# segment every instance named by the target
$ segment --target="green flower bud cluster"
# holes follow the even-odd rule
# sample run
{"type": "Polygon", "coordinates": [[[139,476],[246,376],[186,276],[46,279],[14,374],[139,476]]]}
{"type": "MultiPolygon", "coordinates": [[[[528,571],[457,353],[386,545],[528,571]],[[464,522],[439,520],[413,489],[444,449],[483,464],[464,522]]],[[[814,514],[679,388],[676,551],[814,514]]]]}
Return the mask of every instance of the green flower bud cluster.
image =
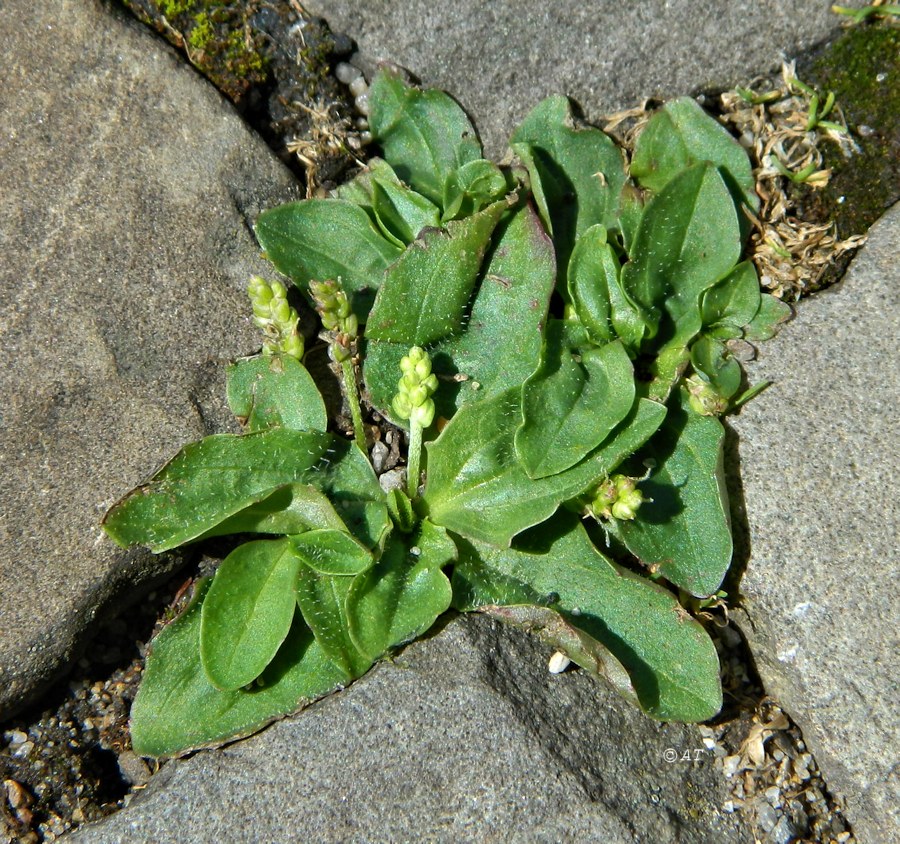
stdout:
{"type": "Polygon", "coordinates": [[[348,297],[342,287],[340,279],[322,281],[310,280],[310,291],[321,319],[324,328],[333,334],[334,341],[330,349],[334,358],[338,363],[349,359],[353,354],[352,346],[358,335],[359,326],[357,316],[352,313],[348,297]]]}
{"type": "Polygon", "coordinates": [[[719,416],[725,413],[729,407],[729,401],[714,389],[711,384],[698,375],[694,375],[684,381],[689,393],[689,404],[696,413],[706,416],[719,416]]]}
{"type": "Polygon", "coordinates": [[[633,520],[642,503],[646,500],[636,485],[638,480],[621,474],[616,474],[601,483],[594,494],[589,510],[597,518],[625,520],[633,520]]]}
{"type": "Polygon", "coordinates": [[[432,423],[435,412],[435,405],[431,398],[438,386],[437,378],[432,372],[431,359],[421,347],[412,347],[407,355],[400,360],[400,367],[403,374],[398,384],[398,392],[392,400],[392,408],[398,417],[415,422],[424,429],[432,423]]]}
{"type": "Polygon", "coordinates": [[[288,304],[285,286],[277,281],[270,283],[258,276],[253,276],[249,282],[248,291],[252,306],[254,323],[265,333],[263,353],[269,355],[282,353],[298,359],[302,358],[304,351],[304,340],[298,329],[299,318],[295,309],[288,304]]]}

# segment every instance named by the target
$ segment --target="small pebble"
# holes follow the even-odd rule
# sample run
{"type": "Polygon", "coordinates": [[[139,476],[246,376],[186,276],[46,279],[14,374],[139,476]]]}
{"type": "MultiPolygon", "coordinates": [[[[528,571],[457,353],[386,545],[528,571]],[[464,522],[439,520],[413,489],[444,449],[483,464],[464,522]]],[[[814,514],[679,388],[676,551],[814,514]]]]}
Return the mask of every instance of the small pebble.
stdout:
{"type": "Polygon", "coordinates": [[[368,91],[368,85],[364,77],[358,76],[349,83],[349,89],[352,96],[358,97],[368,91]]]}
{"type": "Polygon", "coordinates": [[[723,773],[726,778],[731,778],[737,773],[741,760],[739,754],[726,757],[723,761],[723,773]]]}
{"type": "Polygon", "coordinates": [[[880,83],[885,81],[887,77],[887,73],[883,72],[881,72],[876,75],[876,80],[879,84],[880,83]]]}
{"type": "Polygon", "coordinates": [[[560,651],[556,651],[550,658],[548,666],[548,669],[551,674],[559,674],[565,671],[571,662],[567,655],[560,651]]]}
{"type": "Polygon", "coordinates": [[[355,97],[354,104],[356,108],[361,114],[368,115],[370,110],[369,101],[369,95],[367,91],[355,97]]]}
{"type": "Polygon", "coordinates": [[[12,755],[20,758],[24,758],[30,755],[34,748],[34,743],[31,741],[25,741],[17,746],[13,751],[12,755]]]}
{"type": "Polygon", "coordinates": [[[379,484],[384,492],[389,492],[393,489],[403,489],[405,482],[405,469],[399,468],[385,472],[379,476],[379,484]]]}
{"type": "Polygon", "coordinates": [[[782,802],[781,797],[781,790],[776,786],[771,786],[764,791],[765,795],[770,804],[776,808],[780,808],[782,802]]]}
{"type": "Polygon", "coordinates": [[[782,816],[771,832],[773,840],[776,844],[789,844],[796,840],[797,831],[787,817],[782,816]]]}
{"type": "Polygon", "coordinates": [[[390,452],[388,446],[380,440],[375,442],[371,450],[371,458],[374,471],[376,475],[382,474],[385,464],[390,452]]]}
{"type": "Polygon", "coordinates": [[[348,85],[356,79],[362,77],[362,72],[354,66],[345,62],[339,62],[335,69],[335,77],[343,84],[348,85]]]}
{"type": "Polygon", "coordinates": [[[26,741],[28,737],[26,733],[20,730],[14,730],[6,733],[9,744],[12,746],[20,745],[26,741]]]}
{"type": "Polygon", "coordinates": [[[763,803],[759,808],[757,812],[757,822],[761,830],[766,833],[772,832],[779,820],[778,814],[774,808],[767,803],[763,803]]]}
{"type": "Polygon", "coordinates": [[[875,134],[875,130],[871,127],[865,124],[861,124],[857,126],[858,133],[863,137],[869,137],[875,134]]]}

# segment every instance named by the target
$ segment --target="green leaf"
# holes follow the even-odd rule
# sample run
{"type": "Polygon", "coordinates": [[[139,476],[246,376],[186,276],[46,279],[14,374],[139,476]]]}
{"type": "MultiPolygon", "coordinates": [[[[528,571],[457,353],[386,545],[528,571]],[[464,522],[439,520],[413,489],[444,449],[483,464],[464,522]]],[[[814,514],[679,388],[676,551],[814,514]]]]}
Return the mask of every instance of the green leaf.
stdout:
{"type": "Polygon", "coordinates": [[[660,402],[665,403],[672,391],[680,381],[690,361],[690,345],[702,329],[699,308],[687,310],[677,318],[673,327],[668,325],[673,335],[658,348],[657,355],[649,367],[651,380],[640,384],[639,394],[660,402]]]}
{"type": "Polygon", "coordinates": [[[484,159],[479,159],[468,163],[449,175],[445,184],[443,204],[444,210],[442,219],[446,221],[472,215],[490,204],[503,198],[506,193],[515,187],[507,182],[507,178],[497,165],[484,159]]]}
{"type": "Polygon", "coordinates": [[[404,490],[393,488],[387,495],[387,504],[390,515],[396,529],[403,533],[411,533],[416,526],[417,518],[411,502],[404,490]]]}
{"type": "Polygon", "coordinates": [[[525,470],[532,479],[548,477],[572,467],[601,443],[628,413],[634,403],[635,388],[632,364],[621,343],[616,341],[600,348],[584,350],[580,355],[567,348],[563,322],[553,321],[548,325],[541,367],[524,384],[522,395],[523,422],[515,434],[515,449],[525,470]]]}
{"type": "Polygon", "coordinates": [[[369,89],[369,128],[388,161],[402,181],[437,204],[442,202],[445,182],[450,174],[469,162],[482,158],[482,152],[475,130],[461,108],[446,93],[435,90],[422,90],[406,85],[397,70],[386,68],[377,74],[369,89]]]}
{"type": "Polygon", "coordinates": [[[294,358],[286,355],[262,355],[239,360],[226,369],[227,397],[230,409],[251,432],[278,426],[297,430],[326,431],[328,420],[323,400],[312,378],[304,366],[294,358]]]}
{"type": "Polygon", "coordinates": [[[398,186],[403,184],[390,165],[381,158],[373,157],[367,161],[365,167],[357,173],[353,179],[338,186],[332,193],[333,198],[346,200],[367,210],[374,222],[375,218],[373,193],[375,181],[391,183],[398,186]]]}
{"type": "Polygon", "coordinates": [[[731,563],[732,543],[722,461],[724,428],[717,418],[696,414],[689,406],[686,390],[681,390],[679,407],[670,410],[660,430],[635,459],[636,464],[651,459],[656,461],[656,467],[648,480],[641,483],[641,490],[647,498],[634,521],[609,523],[609,528],[643,564],[660,573],[672,583],[696,596],[710,596],[718,590],[731,563]]]}
{"type": "Polygon", "coordinates": [[[319,574],[328,575],[356,575],[371,567],[375,561],[372,554],[349,534],[341,530],[321,529],[306,532],[289,538],[294,551],[306,565],[319,574]]]}
{"type": "Polygon", "coordinates": [[[569,289],[576,314],[589,333],[593,342],[601,346],[619,337],[631,354],[636,354],[644,337],[650,331],[650,324],[636,304],[629,299],[621,285],[619,261],[608,242],[606,228],[598,224],[585,231],[578,239],[569,262],[569,289]]]}
{"type": "Polygon", "coordinates": [[[721,123],[706,113],[693,98],[683,97],[669,102],[654,114],[641,133],[636,143],[630,169],[631,175],[642,187],[658,192],[683,170],[699,162],[710,162],[717,166],[733,186],[737,195],[755,212],[759,207],[759,199],[755,191],[755,181],[750,160],[746,152],[721,123]]]}
{"type": "Polygon", "coordinates": [[[387,271],[369,317],[366,334],[369,339],[423,346],[433,343],[460,331],[465,308],[479,275],[482,260],[498,221],[509,206],[503,200],[471,217],[448,223],[446,229],[427,229],[387,271]]]}
{"type": "Polygon", "coordinates": [[[732,270],[740,255],[740,234],[735,206],[719,173],[711,164],[698,164],[684,171],[669,182],[646,206],[631,250],[632,260],[622,268],[622,283],[626,292],[634,302],[659,319],[663,305],[674,322],[685,313],[699,309],[699,296],[732,270]]]}
{"type": "Polygon", "coordinates": [[[789,320],[794,315],[790,305],[769,294],[762,294],[759,309],[745,330],[744,337],[751,342],[760,342],[773,338],[778,332],[782,324],[789,320]]]}
{"type": "Polygon", "coordinates": [[[354,442],[336,439],[327,457],[327,466],[316,478],[317,484],[333,503],[352,535],[367,548],[372,549],[380,545],[391,525],[385,494],[380,486],[368,459],[354,442]]]}
{"type": "Polygon", "coordinates": [[[288,539],[250,541],[235,549],[220,564],[203,604],[200,631],[200,654],[206,675],[215,687],[224,690],[236,690],[254,681],[272,660],[287,636],[295,613],[295,587],[300,561],[288,539]]]}
{"type": "Polygon", "coordinates": [[[622,238],[622,244],[628,254],[631,254],[633,243],[643,212],[646,197],[644,192],[627,179],[622,188],[619,200],[619,222],[622,238]]]}
{"type": "Polygon", "coordinates": [[[466,536],[506,546],[516,534],[547,519],[561,503],[576,496],[608,474],[645,442],[659,426],[666,409],[656,402],[640,400],[610,438],[581,462],[565,472],[538,480],[530,479],[515,455],[514,436],[521,419],[520,390],[512,389],[490,399],[464,406],[444,429],[439,438],[428,445],[428,473],[423,501],[432,522],[466,536]]]}
{"type": "Polygon", "coordinates": [[[284,205],[264,212],[259,216],[255,228],[257,238],[269,259],[281,273],[291,278],[305,292],[310,280],[340,279],[358,319],[364,322],[372,305],[376,290],[387,267],[400,256],[402,250],[383,236],[365,210],[346,200],[332,199],[313,199],[284,205]]]}
{"type": "Polygon", "coordinates": [[[382,231],[388,239],[403,248],[417,238],[424,228],[440,226],[440,213],[438,208],[425,197],[406,187],[387,180],[375,178],[372,183],[373,191],[372,197],[374,213],[382,231]]]}
{"type": "Polygon", "coordinates": [[[569,102],[564,96],[552,96],[541,102],[526,118],[512,136],[511,147],[528,169],[532,190],[543,220],[556,245],[561,283],[565,281],[569,258],[577,237],[592,225],[603,224],[608,229],[618,229],[618,198],[626,178],[622,153],[612,140],[597,128],[576,128],[569,102]]]}
{"type": "Polygon", "coordinates": [[[558,610],[568,624],[583,631],[607,648],[630,675],[631,683],[643,710],[660,720],[703,721],[717,714],[722,702],[716,651],[706,632],[678,604],[673,595],[661,587],[612,563],[593,546],[576,516],[567,515],[528,535],[529,544],[513,549],[498,549],[479,542],[457,541],[460,557],[454,569],[454,579],[464,579],[476,571],[485,603],[496,604],[483,589],[495,573],[500,577],[499,599],[510,580],[518,581],[534,592],[557,598],[552,608],[558,610]]]}
{"type": "Polygon", "coordinates": [[[742,379],[742,370],[740,364],[733,357],[722,342],[715,338],[703,335],[691,346],[691,362],[695,370],[702,375],[705,379],[722,398],[728,399],[735,395],[740,388],[742,379]]]}
{"type": "MultiPolygon", "coordinates": [[[[441,382],[434,399],[438,415],[449,420],[464,403],[489,397],[521,383],[534,371],[539,362],[543,328],[555,277],[555,260],[552,247],[531,205],[522,205],[512,216],[499,223],[494,236],[494,245],[462,331],[438,343],[430,351],[434,369],[441,382]],[[515,350],[502,354],[498,354],[498,349],[515,350]]],[[[371,342],[366,349],[364,375],[372,404],[396,423],[389,405],[399,378],[399,360],[410,350],[407,345],[371,342]]]]}
{"type": "Polygon", "coordinates": [[[739,264],[724,278],[704,293],[701,299],[701,317],[705,332],[720,339],[741,338],[744,327],[748,325],[759,310],[761,299],[759,280],[752,262],[746,261],[739,264]]]}
{"type": "Polygon", "coordinates": [[[309,530],[324,529],[346,531],[347,527],[326,496],[314,486],[296,483],[284,485],[265,497],[254,502],[201,535],[198,539],[244,533],[295,535],[309,530]]]}
{"type": "Polygon", "coordinates": [[[614,254],[607,242],[607,232],[605,227],[599,224],[589,228],[577,240],[569,260],[568,279],[569,291],[577,317],[584,326],[595,344],[600,345],[610,342],[616,338],[611,319],[611,307],[609,289],[609,278],[618,276],[619,268],[614,254]]]}
{"type": "Polygon", "coordinates": [[[301,565],[297,581],[296,599],[307,625],[312,629],[317,642],[328,657],[333,662],[350,678],[356,678],[366,672],[373,662],[362,654],[353,642],[349,632],[346,607],[348,594],[355,578],[344,576],[323,575],[306,565],[301,565]]]}
{"type": "Polygon", "coordinates": [[[281,648],[250,690],[219,691],[211,684],[201,664],[200,655],[201,606],[209,581],[199,584],[197,596],[185,614],[166,626],[151,643],[140,687],[131,710],[130,732],[134,751],[140,755],[157,757],[182,754],[201,747],[215,745],[251,734],[275,719],[296,711],[313,700],[329,693],[348,681],[348,676],[327,659],[298,613],[281,648]]]}
{"type": "Polygon", "coordinates": [[[240,436],[226,434],[214,435],[185,447],[149,481],[137,488],[110,509],[103,521],[104,530],[121,546],[145,544],[157,553],[199,538],[226,519],[268,496],[283,485],[294,482],[309,483],[333,439],[329,434],[276,428],[240,436]]]}
{"type": "Polygon", "coordinates": [[[567,621],[563,614],[547,607],[528,605],[513,606],[488,606],[478,607],[481,612],[536,635],[543,641],[561,651],[596,679],[606,681],[622,696],[635,705],[640,706],[640,701],[626,669],[607,647],[574,624],[567,621]]]}
{"type": "Polygon", "coordinates": [[[440,569],[456,557],[456,548],[443,529],[423,520],[416,534],[405,536],[394,536],[389,540],[384,553],[372,569],[354,580],[346,603],[351,634],[360,651],[373,660],[378,658],[391,648],[418,637],[430,628],[438,616],[450,606],[452,592],[449,580],[440,569]]]}

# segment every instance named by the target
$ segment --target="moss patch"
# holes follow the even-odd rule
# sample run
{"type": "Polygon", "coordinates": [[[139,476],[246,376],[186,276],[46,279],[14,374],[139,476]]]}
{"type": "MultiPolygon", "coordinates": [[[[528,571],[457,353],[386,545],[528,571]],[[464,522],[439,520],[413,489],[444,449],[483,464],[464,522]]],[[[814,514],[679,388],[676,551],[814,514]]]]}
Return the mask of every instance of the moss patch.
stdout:
{"type": "Polygon", "coordinates": [[[185,53],[186,58],[235,104],[244,117],[299,176],[306,177],[308,190],[334,184],[354,158],[343,142],[353,112],[346,89],[339,85],[330,71],[338,56],[349,54],[353,44],[349,39],[333,35],[324,22],[306,16],[299,4],[253,0],[120,0],[135,16],[185,53]],[[297,138],[312,139],[305,142],[305,157],[294,154],[297,138]]]}
{"type": "MultiPolygon", "coordinates": [[[[835,220],[839,237],[863,234],[900,196],[900,27],[884,23],[872,22],[849,28],[836,40],[798,62],[798,75],[821,91],[833,91],[861,152],[846,159],[833,145],[823,145],[825,165],[833,169],[832,179],[826,188],[816,191],[798,186],[796,200],[798,209],[808,219],[835,220]]],[[[837,267],[829,275],[835,277],[842,273],[844,267],[837,267]]]]}

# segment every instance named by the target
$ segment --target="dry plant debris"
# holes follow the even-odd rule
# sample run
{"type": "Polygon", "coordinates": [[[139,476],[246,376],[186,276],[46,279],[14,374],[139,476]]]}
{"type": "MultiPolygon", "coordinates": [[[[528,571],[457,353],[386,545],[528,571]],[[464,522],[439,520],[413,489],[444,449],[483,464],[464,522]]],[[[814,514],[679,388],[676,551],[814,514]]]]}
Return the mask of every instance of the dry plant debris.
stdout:
{"type": "MultiPolygon", "coordinates": [[[[748,214],[753,225],[748,255],[756,267],[763,287],[770,293],[790,301],[816,289],[825,269],[841,255],[860,247],[866,236],[838,239],[833,221],[814,223],[802,219],[796,214],[790,190],[792,183],[803,183],[815,189],[826,187],[832,172],[823,166],[822,143],[833,142],[845,156],[856,154],[857,147],[832,96],[822,97],[796,77],[795,63],[784,63],[780,79],[757,78],[747,87],[725,92],[719,98],[719,120],[734,133],[751,158],[761,206],[757,215],[748,214]]],[[[630,152],[655,106],[654,100],[646,100],[637,107],[605,116],[602,121],[603,130],[614,137],[630,152]]]]}
{"type": "Polygon", "coordinates": [[[841,254],[858,248],[866,240],[863,235],[840,240],[836,235],[833,222],[812,223],[796,217],[788,189],[791,182],[804,182],[817,190],[827,185],[831,175],[830,169],[823,168],[821,146],[825,142],[835,143],[846,157],[858,150],[840,113],[840,108],[829,95],[823,102],[819,95],[796,78],[795,66],[793,62],[783,64],[780,80],[755,79],[748,88],[721,94],[721,121],[732,128],[752,159],[761,207],[757,217],[751,217],[754,227],[750,240],[750,256],[757,268],[763,287],[776,296],[792,300],[815,288],[825,269],[841,254]],[[835,114],[840,122],[824,119],[835,114]]]}

